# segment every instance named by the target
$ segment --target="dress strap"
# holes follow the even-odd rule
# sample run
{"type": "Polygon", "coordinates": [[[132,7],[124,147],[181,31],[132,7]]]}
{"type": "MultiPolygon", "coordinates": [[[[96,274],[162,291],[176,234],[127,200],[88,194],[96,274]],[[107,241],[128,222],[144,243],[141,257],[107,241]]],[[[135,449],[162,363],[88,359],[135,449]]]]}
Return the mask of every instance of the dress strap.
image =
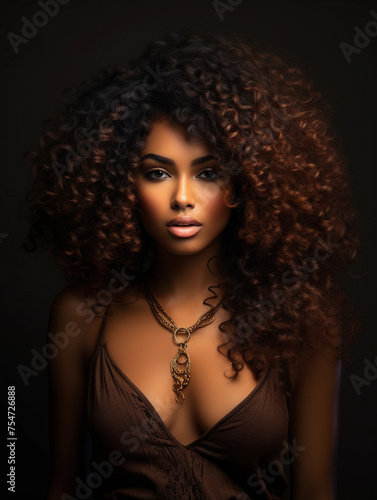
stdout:
{"type": "Polygon", "coordinates": [[[112,315],[112,314],[113,313],[109,312],[109,305],[107,305],[105,309],[103,314],[99,332],[97,342],[97,346],[102,345],[103,345],[103,339],[106,323],[108,317],[112,315]]]}
{"type": "Polygon", "coordinates": [[[92,370],[97,356],[101,349],[103,344],[103,339],[107,318],[113,314],[109,312],[109,305],[107,305],[102,314],[100,313],[96,314],[96,317],[102,317],[102,319],[99,331],[97,338],[96,345],[89,363],[88,368],[90,374],[92,370]]]}

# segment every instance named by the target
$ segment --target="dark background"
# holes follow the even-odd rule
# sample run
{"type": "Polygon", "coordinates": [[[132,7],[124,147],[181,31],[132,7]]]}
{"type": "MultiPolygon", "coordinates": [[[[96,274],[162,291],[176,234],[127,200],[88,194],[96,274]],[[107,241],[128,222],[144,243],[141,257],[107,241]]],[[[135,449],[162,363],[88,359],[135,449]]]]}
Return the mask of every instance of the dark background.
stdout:
{"type": "MultiPolygon", "coordinates": [[[[359,227],[363,248],[353,268],[354,279],[346,278],[345,284],[362,318],[363,332],[353,350],[354,364],[343,373],[340,391],[340,416],[338,462],[338,498],[342,500],[377,499],[376,472],[377,373],[357,393],[350,376],[364,377],[365,359],[377,365],[377,342],[375,332],[375,244],[376,133],[377,35],[347,62],[338,44],[344,42],[354,45],[355,25],[364,31],[365,25],[373,19],[371,10],[377,11],[377,2],[296,2],[243,0],[220,19],[212,1],[104,1],[72,0],[65,5],[59,5],[59,11],[15,54],[7,36],[10,31],[21,35],[23,15],[30,20],[41,7],[37,1],[21,0],[6,3],[0,21],[0,38],[2,73],[1,115],[2,121],[0,258],[2,282],[1,361],[0,366],[3,433],[1,455],[4,467],[7,453],[5,436],[7,385],[16,385],[16,431],[17,437],[16,492],[8,498],[42,500],[47,490],[50,467],[47,403],[47,369],[29,378],[29,385],[25,385],[16,368],[21,364],[30,367],[33,348],[40,352],[45,343],[50,306],[55,296],[66,284],[50,255],[41,249],[32,255],[21,248],[29,227],[17,208],[31,184],[31,173],[23,160],[24,152],[36,144],[43,120],[54,115],[62,100],[63,90],[74,87],[106,66],[119,65],[137,56],[148,41],[159,37],[166,32],[184,27],[206,30],[244,32],[263,49],[271,51],[303,69],[333,108],[332,120],[342,143],[348,163],[355,203],[360,215],[359,227]]],[[[6,468],[2,470],[0,499],[6,498],[6,468]]]]}

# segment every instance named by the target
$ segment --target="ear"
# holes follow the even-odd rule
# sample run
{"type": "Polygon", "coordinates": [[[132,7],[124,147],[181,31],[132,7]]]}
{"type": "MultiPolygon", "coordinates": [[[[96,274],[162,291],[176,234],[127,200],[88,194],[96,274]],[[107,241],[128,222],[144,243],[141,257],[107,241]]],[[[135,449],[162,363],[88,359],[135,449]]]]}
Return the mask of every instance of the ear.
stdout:
{"type": "Polygon", "coordinates": [[[224,201],[226,205],[230,208],[235,208],[239,206],[240,200],[238,196],[236,195],[234,186],[232,184],[228,184],[230,185],[224,187],[225,192],[224,195],[224,201]]]}

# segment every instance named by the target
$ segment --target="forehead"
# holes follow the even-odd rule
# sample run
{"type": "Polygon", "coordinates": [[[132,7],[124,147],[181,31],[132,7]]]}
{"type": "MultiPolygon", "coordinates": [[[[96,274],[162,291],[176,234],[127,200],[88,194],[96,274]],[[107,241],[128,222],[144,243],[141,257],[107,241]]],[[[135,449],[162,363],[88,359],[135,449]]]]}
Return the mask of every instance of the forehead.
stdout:
{"type": "Polygon", "coordinates": [[[145,145],[141,152],[142,154],[150,152],[158,154],[169,153],[167,156],[171,157],[174,153],[200,156],[202,154],[211,151],[205,142],[197,139],[190,139],[186,138],[182,127],[173,123],[168,118],[163,118],[151,124],[151,128],[146,138],[145,145]]]}

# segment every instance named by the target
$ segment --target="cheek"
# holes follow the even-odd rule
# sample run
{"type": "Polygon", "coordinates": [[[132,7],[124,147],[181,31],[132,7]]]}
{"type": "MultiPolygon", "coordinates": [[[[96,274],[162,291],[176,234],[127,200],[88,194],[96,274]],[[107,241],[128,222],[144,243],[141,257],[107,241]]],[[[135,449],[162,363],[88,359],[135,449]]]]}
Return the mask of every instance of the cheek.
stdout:
{"type": "Polygon", "coordinates": [[[225,205],[223,197],[223,193],[219,193],[218,195],[210,200],[209,201],[206,208],[207,213],[210,219],[212,219],[219,224],[221,224],[228,221],[230,217],[231,209],[225,205]]]}
{"type": "Polygon", "coordinates": [[[160,196],[155,192],[149,192],[144,190],[137,193],[138,203],[140,209],[143,217],[152,218],[157,215],[161,209],[162,205],[161,200],[161,194],[160,196]]]}

